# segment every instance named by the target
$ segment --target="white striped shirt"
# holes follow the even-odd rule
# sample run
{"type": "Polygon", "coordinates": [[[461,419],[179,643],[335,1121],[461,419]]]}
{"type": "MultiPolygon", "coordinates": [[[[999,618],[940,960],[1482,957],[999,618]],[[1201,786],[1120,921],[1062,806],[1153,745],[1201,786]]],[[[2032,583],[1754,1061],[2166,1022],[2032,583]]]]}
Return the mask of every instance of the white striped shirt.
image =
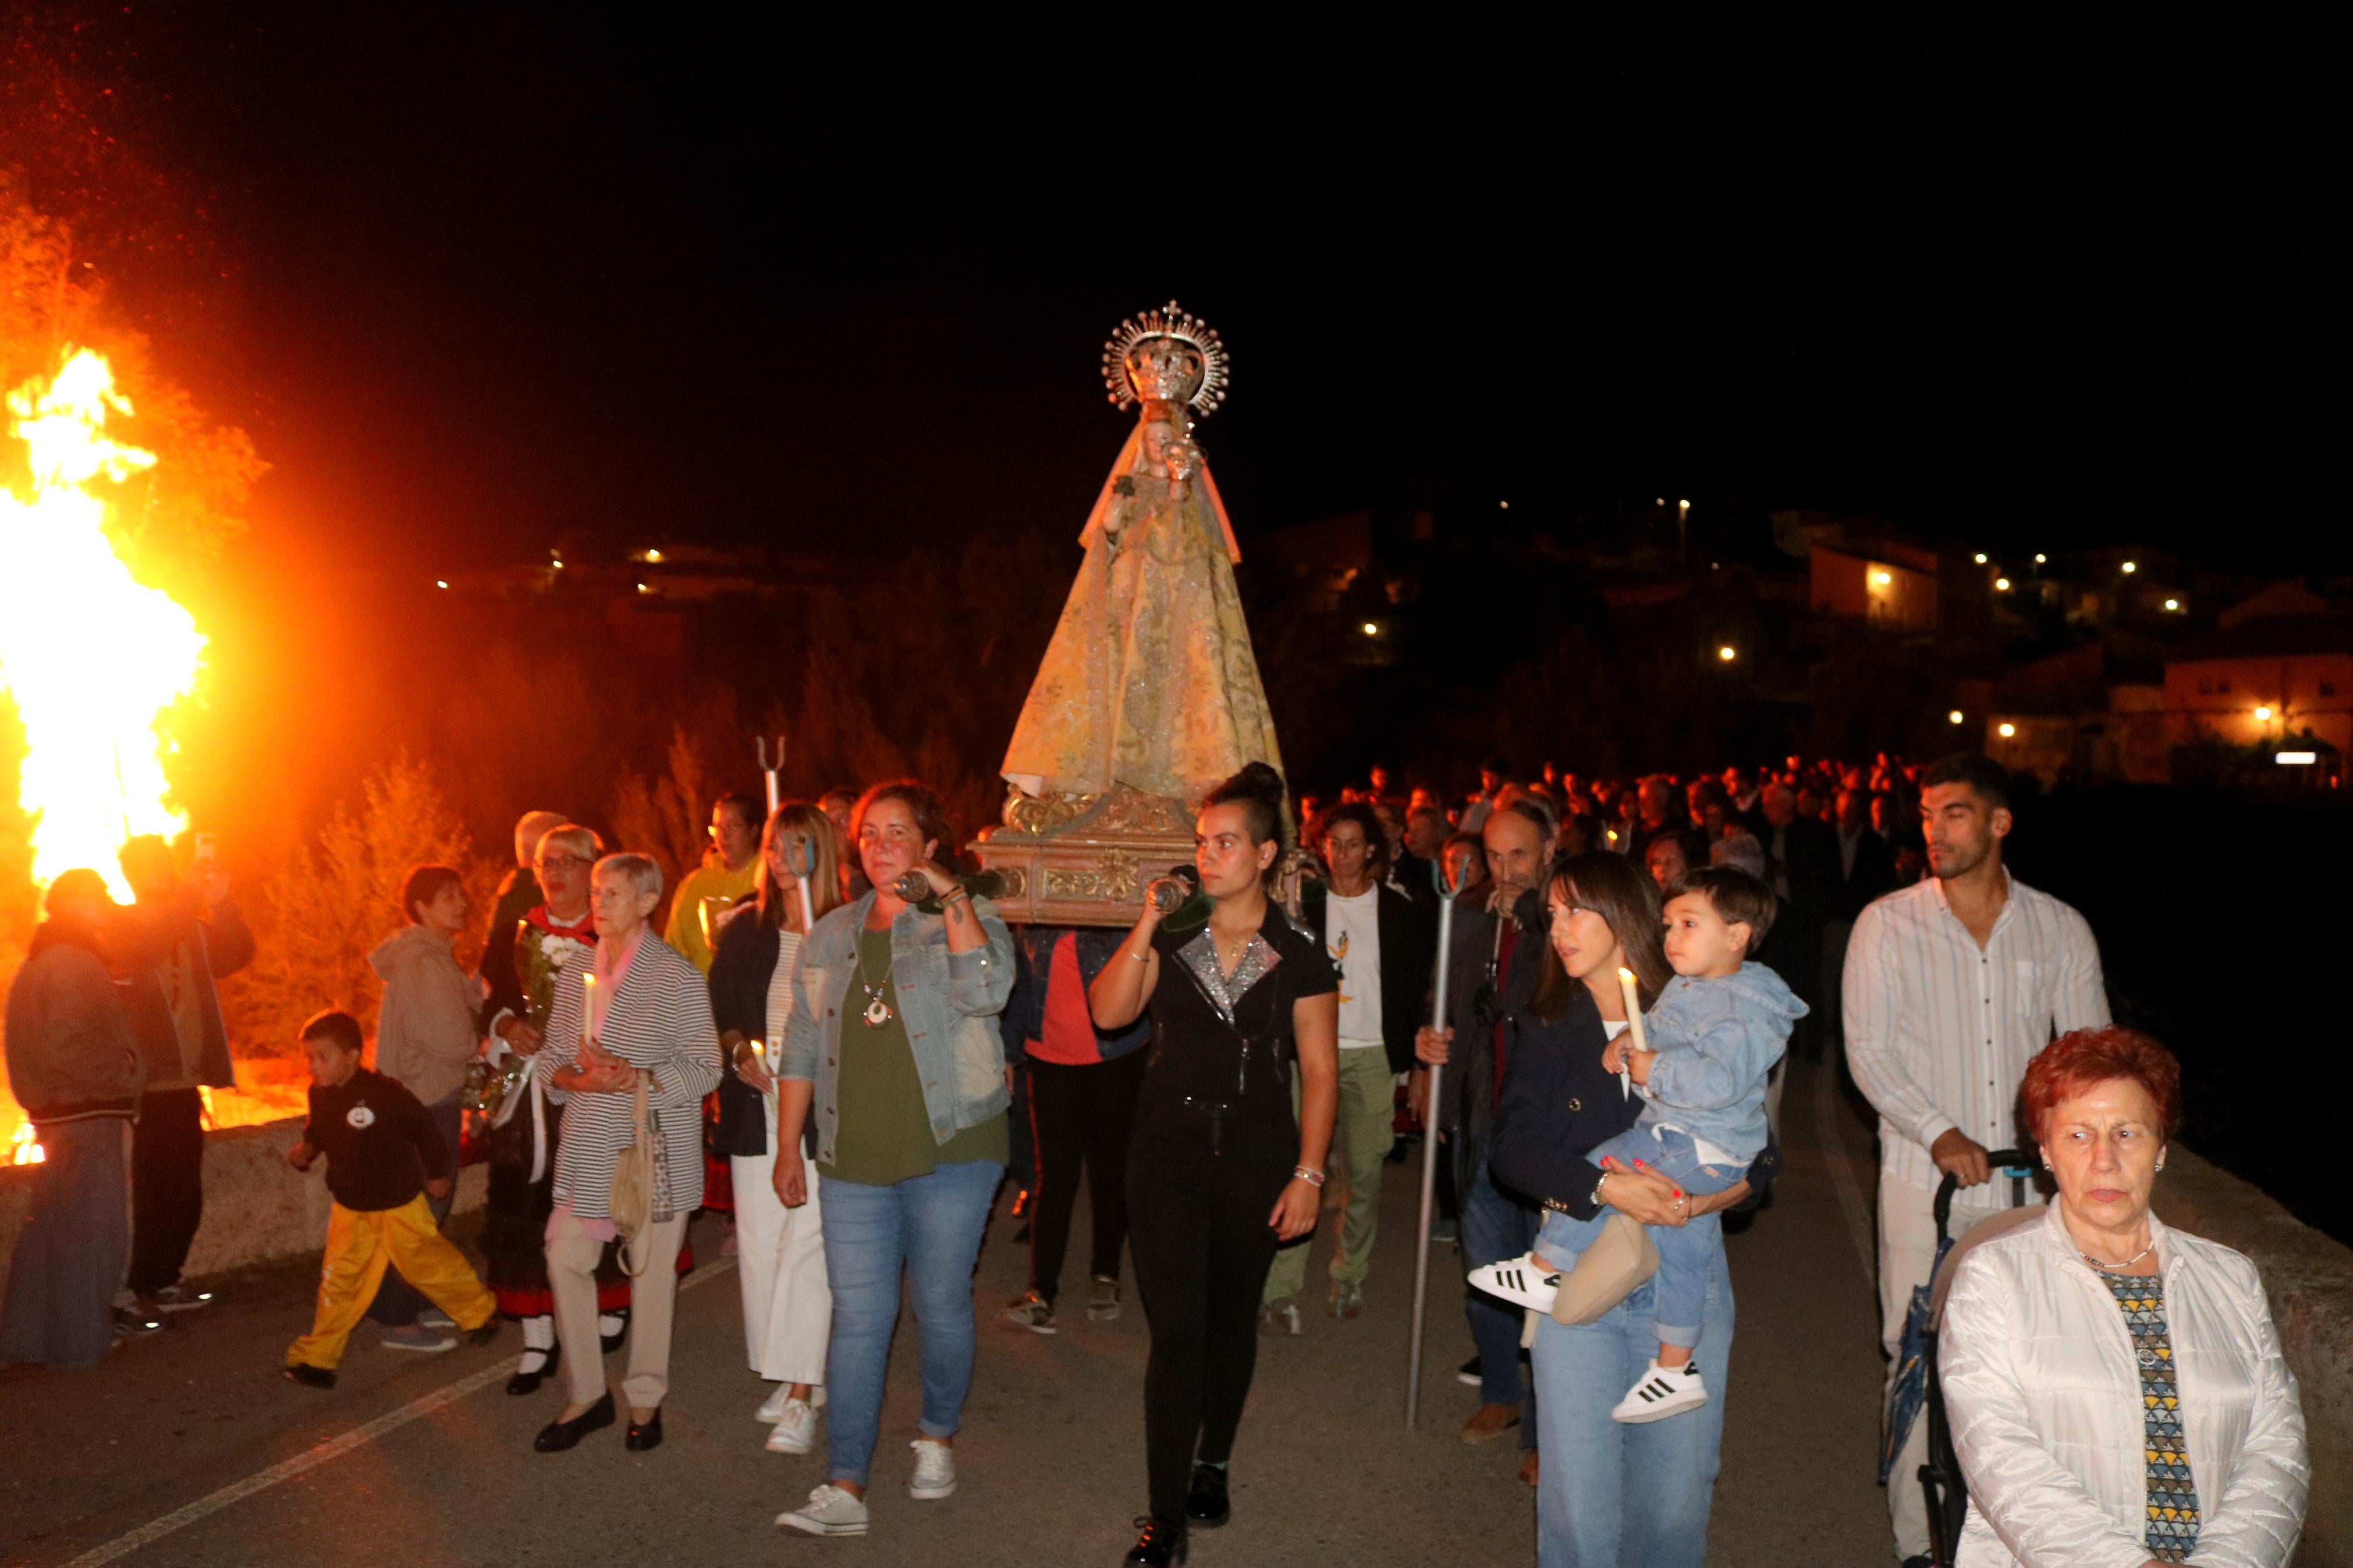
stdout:
{"type": "Polygon", "coordinates": [[[2028,1062],[2058,1035],[2111,1023],[2097,947],[2089,925],[2073,907],[2010,878],[2008,900],[1983,950],[1947,902],[1942,881],[1933,876],[1869,904],[1855,923],[1843,970],[1843,1017],[1849,1068],[1879,1113],[1883,1176],[1932,1191],[1942,1174],[1927,1151],[1941,1133],[1954,1127],[1989,1151],[2016,1145],[2021,1135],[2015,1109],[2028,1062]]]}
{"type": "MultiPolygon", "coordinates": [[[[719,1083],[723,1063],[705,980],[691,963],[648,930],[643,931],[624,979],[605,1004],[598,1044],[604,1050],[657,1076],[649,1107],[663,1157],[657,1163],[654,1202],[656,1218],[691,1211],[702,1202],[702,1100],[719,1083]]],[[[607,1219],[613,1174],[619,1151],[634,1142],[634,1090],[550,1092],[565,1103],[553,1196],[582,1219],[607,1219]]],[[[593,965],[584,961],[568,966],[558,975],[539,1071],[550,1076],[576,1059],[586,1009],[584,978],[593,965]]]]}

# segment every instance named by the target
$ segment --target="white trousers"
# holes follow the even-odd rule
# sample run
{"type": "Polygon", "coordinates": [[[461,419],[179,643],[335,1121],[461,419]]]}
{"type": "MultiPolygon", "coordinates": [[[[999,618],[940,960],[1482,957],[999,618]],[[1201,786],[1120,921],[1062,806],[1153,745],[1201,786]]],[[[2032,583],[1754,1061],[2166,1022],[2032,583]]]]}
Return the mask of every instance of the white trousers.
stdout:
{"type": "MultiPolygon", "coordinates": [[[[1891,1174],[1883,1163],[1878,1195],[1878,1261],[1883,1348],[1889,1359],[1882,1417],[1885,1419],[1885,1397],[1893,1394],[1901,1341],[1914,1288],[1930,1282],[1938,1245],[1933,1212],[1934,1194],[1891,1174]]],[[[1915,1422],[1887,1483],[1888,1504],[1897,1560],[1928,1553],[1931,1545],[1925,1498],[1917,1472],[1926,1458],[1927,1415],[1924,1407],[1915,1422]]],[[[1980,1221],[2008,1209],[2009,1182],[1997,1173],[1993,1184],[1956,1191],[1947,1234],[1957,1240],[1980,1221]]]]}
{"type": "Polygon", "coordinates": [[[730,1156],[734,1197],[738,1264],[749,1365],[765,1380],[821,1385],[825,1379],[832,1304],[824,1254],[819,1177],[813,1164],[807,1167],[808,1200],[797,1209],[787,1209],[776,1195],[773,1182],[775,1154],[730,1156]]]}

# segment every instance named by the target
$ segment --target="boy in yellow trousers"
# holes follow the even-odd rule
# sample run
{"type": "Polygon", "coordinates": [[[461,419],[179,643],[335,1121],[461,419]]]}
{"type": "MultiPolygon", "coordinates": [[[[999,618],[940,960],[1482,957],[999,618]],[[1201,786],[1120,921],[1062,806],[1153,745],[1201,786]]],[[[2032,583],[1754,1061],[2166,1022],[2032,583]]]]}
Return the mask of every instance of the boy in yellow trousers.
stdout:
{"type": "Polygon", "coordinates": [[[288,1349],[287,1377],[308,1386],[332,1389],[345,1344],[374,1299],[386,1267],[392,1266],[480,1345],[497,1335],[496,1303],[459,1251],[440,1234],[426,1196],[446,1197],[455,1177],[455,1159],[418,1100],[401,1084],[360,1066],[363,1040],[357,1019],[341,1010],[327,1010],[308,1020],[301,1033],[312,1079],[305,1132],[287,1156],[294,1169],[305,1172],[322,1152],[328,1159],[327,1180],[333,1202],[313,1328],[288,1349]]]}

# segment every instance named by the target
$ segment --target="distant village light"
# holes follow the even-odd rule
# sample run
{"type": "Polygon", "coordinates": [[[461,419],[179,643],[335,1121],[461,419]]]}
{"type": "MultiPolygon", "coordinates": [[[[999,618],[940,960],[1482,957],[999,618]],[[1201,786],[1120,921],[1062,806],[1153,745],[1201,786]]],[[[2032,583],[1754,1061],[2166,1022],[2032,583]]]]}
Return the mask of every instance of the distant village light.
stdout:
{"type": "Polygon", "coordinates": [[[643,582],[639,582],[636,584],[636,591],[640,594],[647,594],[651,592],[649,585],[643,582]]]}
{"type": "Polygon", "coordinates": [[[1378,623],[1372,621],[1362,622],[1362,633],[1367,637],[1375,637],[1378,635],[1379,629],[1378,623]]]}
{"type": "Polygon", "coordinates": [[[2124,574],[2130,574],[2136,573],[2137,569],[2137,562],[2131,560],[2127,560],[2122,563],[2121,570],[2124,574]]]}
{"type": "Polygon", "coordinates": [[[663,559],[662,552],[657,548],[649,548],[644,553],[644,560],[649,563],[660,563],[663,559]]]}
{"type": "Polygon", "coordinates": [[[1509,510],[1511,503],[1506,500],[1499,501],[1499,506],[1501,510],[1509,510]]]}
{"type": "Polygon", "coordinates": [[[1965,721],[1965,716],[1962,710],[1957,709],[1949,711],[1947,716],[1949,723],[1957,726],[1962,724],[1965,721]]]}
{"type": "Polygon", "coordinates": [[[1722,645],[1717,651],[1719,660],[1729,663],[1736,659],[1736,649],[1731,645],[1722,645]]]}
{"type": "Polygon", "coordinates": [[[1985,552],[1980,552],[1975,553],[1974,558],[1975,563],[1981,565],[1988,563],[1989,558],[1985,552]]]}
{"type": "Polygon", "coordinates": [[[2181,606],[2179,598],[2168,598],[2164,601],[2163,607],[2167,612],[2178,612],[2181,606]]]}
{"type": "Polygon", "coordinates": [[[448,589],[449,584],[448,580],[444,579],[437,579],[436,585],[438,589],[444,590],[448,589]]]}
{"type": "Polygon", "coordinates": [[[1996,579],[1994,585],[1998,591],[2006,592],[2010,591],[2011,587],[2011,581],[2004,575],[1996,579]]]}
{"type": "Polygon", "coordinates": [[[2042,564],[2047,563],[2047,555],[2042,552],[2037,552],[2033,558],[2035,564],[2042,564]]]}
{"type": "Polygon", "coordinates": [[[1998,733],[2003,738],[2007,739],[2015,737],[2016,728],[2014,723],[2004,721],[1998,726],[1998,733]]]}

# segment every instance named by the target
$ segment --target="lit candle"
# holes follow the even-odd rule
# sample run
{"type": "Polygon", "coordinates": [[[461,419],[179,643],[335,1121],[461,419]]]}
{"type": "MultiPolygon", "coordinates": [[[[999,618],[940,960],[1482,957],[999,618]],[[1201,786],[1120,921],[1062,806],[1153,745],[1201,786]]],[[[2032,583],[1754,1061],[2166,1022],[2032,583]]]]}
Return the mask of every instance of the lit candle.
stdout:
{"type": "MultiPolygon", "coordinates": [[[[1648,1050],[1635,974],[1630,969],[1621,966],[1618,971],[1630,1044],[1630,1050],[1648,1050]]],[[[1621,1066],[1619,1075],[1623,1094],[1630,1098],[1631,1090],[1630,1073],[1629,1067],[1621,1066]]]]}
{"type": "Polygon", "coordinates": [[[593,1042],[596,1037],[599,1022],[599,1007],[600,1002],[597,979],[594,973],[583,975],[584,990],[584,1041],[593,1042]]]}

